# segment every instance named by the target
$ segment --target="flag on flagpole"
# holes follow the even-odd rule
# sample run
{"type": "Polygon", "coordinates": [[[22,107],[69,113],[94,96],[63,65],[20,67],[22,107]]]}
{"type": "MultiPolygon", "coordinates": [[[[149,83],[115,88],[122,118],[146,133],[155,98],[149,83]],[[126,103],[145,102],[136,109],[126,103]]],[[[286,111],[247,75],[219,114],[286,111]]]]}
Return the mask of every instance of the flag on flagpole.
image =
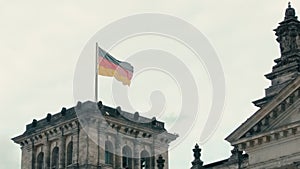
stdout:
{"type": "Polygon", "coordinates": [[[110,54],[99,47],[98,48],[98,75],[108,76],[110,77],[114,77],[125,85],[130,85],[133,74],[133,67],[130,63],[126,62],[123,62],[118,60],[111,55],[110,54]]]}

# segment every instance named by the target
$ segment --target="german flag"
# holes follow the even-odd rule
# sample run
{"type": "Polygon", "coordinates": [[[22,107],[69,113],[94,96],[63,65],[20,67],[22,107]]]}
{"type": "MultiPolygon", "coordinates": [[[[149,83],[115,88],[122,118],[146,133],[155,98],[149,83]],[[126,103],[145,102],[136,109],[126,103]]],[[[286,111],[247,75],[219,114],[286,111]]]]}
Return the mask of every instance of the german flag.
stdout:
{"type": "Polygon", "coordinates": [[[129,86],[133,75],[133,67],[131,64],[127,62],[123,62],[116,59],[111,55],[110,54],[99,47],[98,48],[98,75],[108,76],[111,77],[115,77],[116,79],[124,84],[129,86]]]}

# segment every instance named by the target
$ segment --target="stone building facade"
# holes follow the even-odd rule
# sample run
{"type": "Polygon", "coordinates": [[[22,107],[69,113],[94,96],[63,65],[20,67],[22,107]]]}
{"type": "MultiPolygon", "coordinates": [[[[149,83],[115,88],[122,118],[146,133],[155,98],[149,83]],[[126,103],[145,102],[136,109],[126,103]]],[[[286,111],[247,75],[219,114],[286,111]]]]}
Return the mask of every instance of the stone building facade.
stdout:
{"type": "Polygon", "coordinates": [[[179,136],[168,133],[164,127],[164,123],[156,120],[155,118],[150,119],[140,116],[138,112],[132,114],[121,110],[121,107],[113,108],[104,105],[100,102],[89,102],[79,103],[74,107],[68,109],[62,108],[61,112],[53,115],[49,114],[45,118],[38,121],[34,119],[32,123],[26,126],[26,130],[23,134],[12,139],[15,143],[20,144],[22,152],[22,157],[21,168],[25,169],[118,169],[122,168],[143,169],[152,169],[156,168],[159,155],[162,157],[165,163],[164,168],[168,169],[168,144],[179,136]]]}
{"type": "Polygon", "coordinates": [[[252,102],[261,109],[256,112],[232,133],[225,139],[233,146],[232,155],[227,159],[204,165],[200,158],[200,148],[196,146],[194,150],[195,156],[192,169],[208,168],[211,169],[235,169],[239,168],[260,169],[296,169],[300,168],[300,23],[296,15],[295,9],[289,4],[285,12],[284,21],[280,22],[278,27],[274,30],[280,47],[281,57],[275,60],[275,66],[273,66],[271,73],[265,75],[267,79],[271,80],[271,85],[265,91],[265,97],[252,102]]]}

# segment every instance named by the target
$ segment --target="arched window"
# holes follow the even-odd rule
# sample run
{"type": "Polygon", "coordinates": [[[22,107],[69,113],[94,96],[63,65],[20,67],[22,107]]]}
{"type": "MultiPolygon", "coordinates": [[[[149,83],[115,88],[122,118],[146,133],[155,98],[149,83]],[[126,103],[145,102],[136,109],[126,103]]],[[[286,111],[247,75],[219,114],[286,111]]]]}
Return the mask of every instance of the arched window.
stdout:
{"type": "Polygon", "coordinates": [[[74,142],[70,141],[67,146],[67,165],[68,165],[72,164],[72,160],[73,150],[73,143],[74,142]]]}
{"type": "Polygon", "coordinates": [[[122,150],[122,164],[123,168],[127,169],[131,169],[132,167],[132,152],[130,148],[131,147],[125,146],[124,146],[122,150]]]}
{"type": "Polygon", "coordinates": [[[43,169],[44,157],[44,153],[42,152],[40,152],[37,157],[37,169],[43,169]]]}
{"type": "Polygon", "coordinates": [[[112,166],[113,162],[113,146],[111,142],[109,141],[105,141],[105,164],[111,164],[112,166]]]}
{"type": "Polygon", "coordinates": [[[140,157],[141,155],[140,161],[141,167],[139,168],[144,169],[149,169],[150,167],[150,158],[151,160],[149,153],[145,150],[142,151],[140,157]]]}
{"type": "Polygon", "coordinates": [[[59,149],[60,148],[56,147],[54,149],[53,147],[52,154],[52,158],[51,169],[58,169],[59,167],[59,149]]]}

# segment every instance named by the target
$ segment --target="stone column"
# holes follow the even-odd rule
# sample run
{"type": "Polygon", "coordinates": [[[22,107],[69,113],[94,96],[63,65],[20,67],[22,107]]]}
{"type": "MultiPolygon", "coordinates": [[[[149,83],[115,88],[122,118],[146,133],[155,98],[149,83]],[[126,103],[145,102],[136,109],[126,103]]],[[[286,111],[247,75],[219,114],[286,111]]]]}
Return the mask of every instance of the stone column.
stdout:
{"type": "Polygon", "coordinates": [[[97,167],[101,166],[100,165],[100,131],[99,133],[100,127],[100,122],[101,121],[97,120],[97,167]]]}
{"type": "Polygon", "coordinates": [[[21,169],[27,169],[32,167],[31,164],[32,166],[31,162],[32,164],[32,146],[31,144],[27,144],[21,147],[22,152],[22,156],[21,169]]]}
{"type": "Polygon", "coordinates": [[[133,140],[134,145],[133,149],[134,165],[134,169],[139,169],[140,167],[140,153],[139,155],[140,149],[140,144],[138,140],[136,139],[133,140]]]}
{"type": "Polygon", "coordinates": [[[88,157],[88,165],[91,166],[98,166],[99,158],[99,153],[98,138],[99,134],[98,133],[98,125],[96,121],[95,120],[91,120],[90,125],[89,123],[89,128],[87,129],[88,133],[87,132],[88,146],[88,151],[87,149],[88,157]]]}
{"type": "Polygon", "coordinates": [[[65,167],[65,154],[66,140],[65,135],[64,137],[63,133],[62,131],[62,135],[60,139],[59,150],[59,167],[60,169],[64,169],[65,167]]]}
{"type": "Polygon", "coordinates": [[[98,133],[98,144],[99,148],[98,146],[99,150],[98,150],[99,152],[99,163],[105,164],[105,142],[106,134],[105,129],[106,131],[105,123],[101,122],[100,121],[100,125],[98,133]]]}
{"type": "Polygon", "coordinates": [[[77,128],[74,132],[72,136],[73,146],[73,151],[72,164],[76,166],[78,166],[79,162],[78,157],[79,159],[79,138],[80,128],[78,125],[77,128]]]}
{"type": "Polygon", "coordinates": [[[121,134],[120,136],[119,132],[117,132],[115,140],[116,140],[115,143],[115,166],[114,164],[115,169],[119,169],[122,168],[122,158],[121,160],[122,156],[121,143],[121,134]]]}
{"type": "Polygon", "coordinates": [[[151,169],[155,169],[155,165],[156,151],[155,152],[156,147],[155,143],[155,139],[153,137],[152,145],[150,145],[151,149],[151,153],[150,151],[151,155],[150,162],[150,167],[151,169]]]}
{"type": "Polygon", "coordinates": [[[48,136],[47,134],[45,135],[46,137],[44,141],[44,165],[45,169],[50,169],[50,144],[48,140],[48,136]]]}
{"type": "Polygon", "coordinates": [[[34,139],[32,138],[30,139],[31,143],[31,168],[34,169],[35,169],[35,165],[36,161],[35,156],[35,150],[34,139]]]}
{"type": "Polygon", "coordinates": [[[81,130],[79,134],[79,139],[78,143],[79,141],[78,157],[79,166],[82,167],[85,165],[87,165],[89,163],[88,154],[89,140],[88,136],[86,132],[86,130],[89,130],[87,129],[85,130],[81,130]]]}

